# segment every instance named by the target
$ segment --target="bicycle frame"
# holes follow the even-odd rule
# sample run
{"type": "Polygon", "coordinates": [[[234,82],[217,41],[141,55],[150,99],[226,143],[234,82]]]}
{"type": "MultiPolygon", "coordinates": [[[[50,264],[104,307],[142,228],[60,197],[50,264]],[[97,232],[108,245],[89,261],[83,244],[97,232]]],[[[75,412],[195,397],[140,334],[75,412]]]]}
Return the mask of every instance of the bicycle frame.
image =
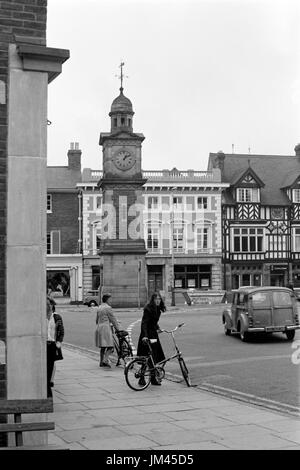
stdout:
{"type": "Polygon", "coordinates": [[[176,358],[178,359],[183,356],[182,355],[181,351],[179,349],[177,344],[175,340],[174,333],[176,330],[184,325],[184,323],[182,323],[172,330],[168,331],[169,330],[161,330],[161,331],[166,333],[171,334],[173,342],[174,348],[176,352],[175,354],[163,360],[156,363],[154,363],[153,355],[152,352],[151,343],[149,340],[148,344],[149,350],[149,355],[147,359],[148,361],[150,360],[151,369],[155,369],[157,367],[164,367],[166,363],[176,358]]]}

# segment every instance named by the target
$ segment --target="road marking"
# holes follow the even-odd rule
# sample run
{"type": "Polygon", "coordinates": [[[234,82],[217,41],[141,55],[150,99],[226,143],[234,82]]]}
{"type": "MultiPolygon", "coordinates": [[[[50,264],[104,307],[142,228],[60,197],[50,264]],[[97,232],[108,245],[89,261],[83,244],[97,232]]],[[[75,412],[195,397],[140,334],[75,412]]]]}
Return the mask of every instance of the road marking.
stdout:
{"type": "Polygon", "coordinates": [[[129,334],[129,344],[131,345],[133,352],[134,356],[135,354],[136,356],[137,350],[134,344],[133,343],[131,334],[132,332],[133,327],[138,323],[141,322],[141,319],[139,319],[129,325],[127,329],[127,330],[129,334]]]}

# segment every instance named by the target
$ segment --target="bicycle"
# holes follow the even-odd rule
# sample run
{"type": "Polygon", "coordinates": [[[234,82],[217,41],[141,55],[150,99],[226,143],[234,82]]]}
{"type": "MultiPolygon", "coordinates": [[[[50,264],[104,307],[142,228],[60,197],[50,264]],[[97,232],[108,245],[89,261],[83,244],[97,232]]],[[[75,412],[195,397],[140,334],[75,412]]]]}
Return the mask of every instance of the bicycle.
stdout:
{"type": "Polygon", "coordinates": [[[166,363],[173,359],[177,358],[179,363],[183,378],[187,386],[191,387],[191,381],[187,367],[180,351],[175,341],[174,332],[181,327],[185,324],[181,323],[172,330],[161,330],[161,331],[172,335],[175,352],[173,355],[155,364],[152,353],[151,342],[155,342],[158,340],[147,340],[149,351],[148,356],[137,356],[126,364],[124,371],[127,385],[133,390],[138,391],[146,389],[149,385],[151,381],[151,376],[154,375],[157,380],[162,380],[165,376],[165,372],[164,367],[166,363]]]}
{"type": "Polygon", "coordinates": [[[128,332],[124,330],[115,330],[115,328],[111,325],[112,329],[114,346],[115,349],[117,354],[117,361],[116,366],[120,365],[122,359],[124,363],[125,366],[126,362],[126,358],[129,357],[133,358],[133,351],[131,346],[129,342],[126,337],[128,336],[128,332]]]}

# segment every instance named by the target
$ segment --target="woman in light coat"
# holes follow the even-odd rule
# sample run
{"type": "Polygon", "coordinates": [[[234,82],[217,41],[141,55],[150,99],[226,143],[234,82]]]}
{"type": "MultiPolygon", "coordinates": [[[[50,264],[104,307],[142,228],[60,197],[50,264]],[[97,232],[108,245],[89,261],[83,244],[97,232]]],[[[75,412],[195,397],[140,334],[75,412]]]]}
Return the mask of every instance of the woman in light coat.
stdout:
{"type": "Polygon", "coordinates": [[[111,302],[111,294],[104,294],[102,298],[102,303],[99,307],[97,311],[96,320],[96,324],[95,341],[96,347],[100,347],[100,360],[99,367],[111,367],[109,361],[109,355],[113,352],[114,348],[112,332],[111,323],[117,331],[120,329],[120,325],[115,316],[112,308],[110,304],[111,302]]]}

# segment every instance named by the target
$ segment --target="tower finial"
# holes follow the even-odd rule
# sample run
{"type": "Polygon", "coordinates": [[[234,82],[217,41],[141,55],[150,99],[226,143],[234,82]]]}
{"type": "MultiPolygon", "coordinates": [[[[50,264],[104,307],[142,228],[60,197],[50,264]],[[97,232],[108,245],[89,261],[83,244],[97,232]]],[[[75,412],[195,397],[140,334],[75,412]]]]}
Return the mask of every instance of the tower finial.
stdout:
{"type": "Polygon", "coordinates": [[[119,66],[121,70],[120,75],[116,75],[116,77],[120,79],[121,85],[120,90],[122,94],[123,91],[123,81],[124,77],[129,78],[123,74],[123,68],[125,64],[122,60],[119,66]]]}

